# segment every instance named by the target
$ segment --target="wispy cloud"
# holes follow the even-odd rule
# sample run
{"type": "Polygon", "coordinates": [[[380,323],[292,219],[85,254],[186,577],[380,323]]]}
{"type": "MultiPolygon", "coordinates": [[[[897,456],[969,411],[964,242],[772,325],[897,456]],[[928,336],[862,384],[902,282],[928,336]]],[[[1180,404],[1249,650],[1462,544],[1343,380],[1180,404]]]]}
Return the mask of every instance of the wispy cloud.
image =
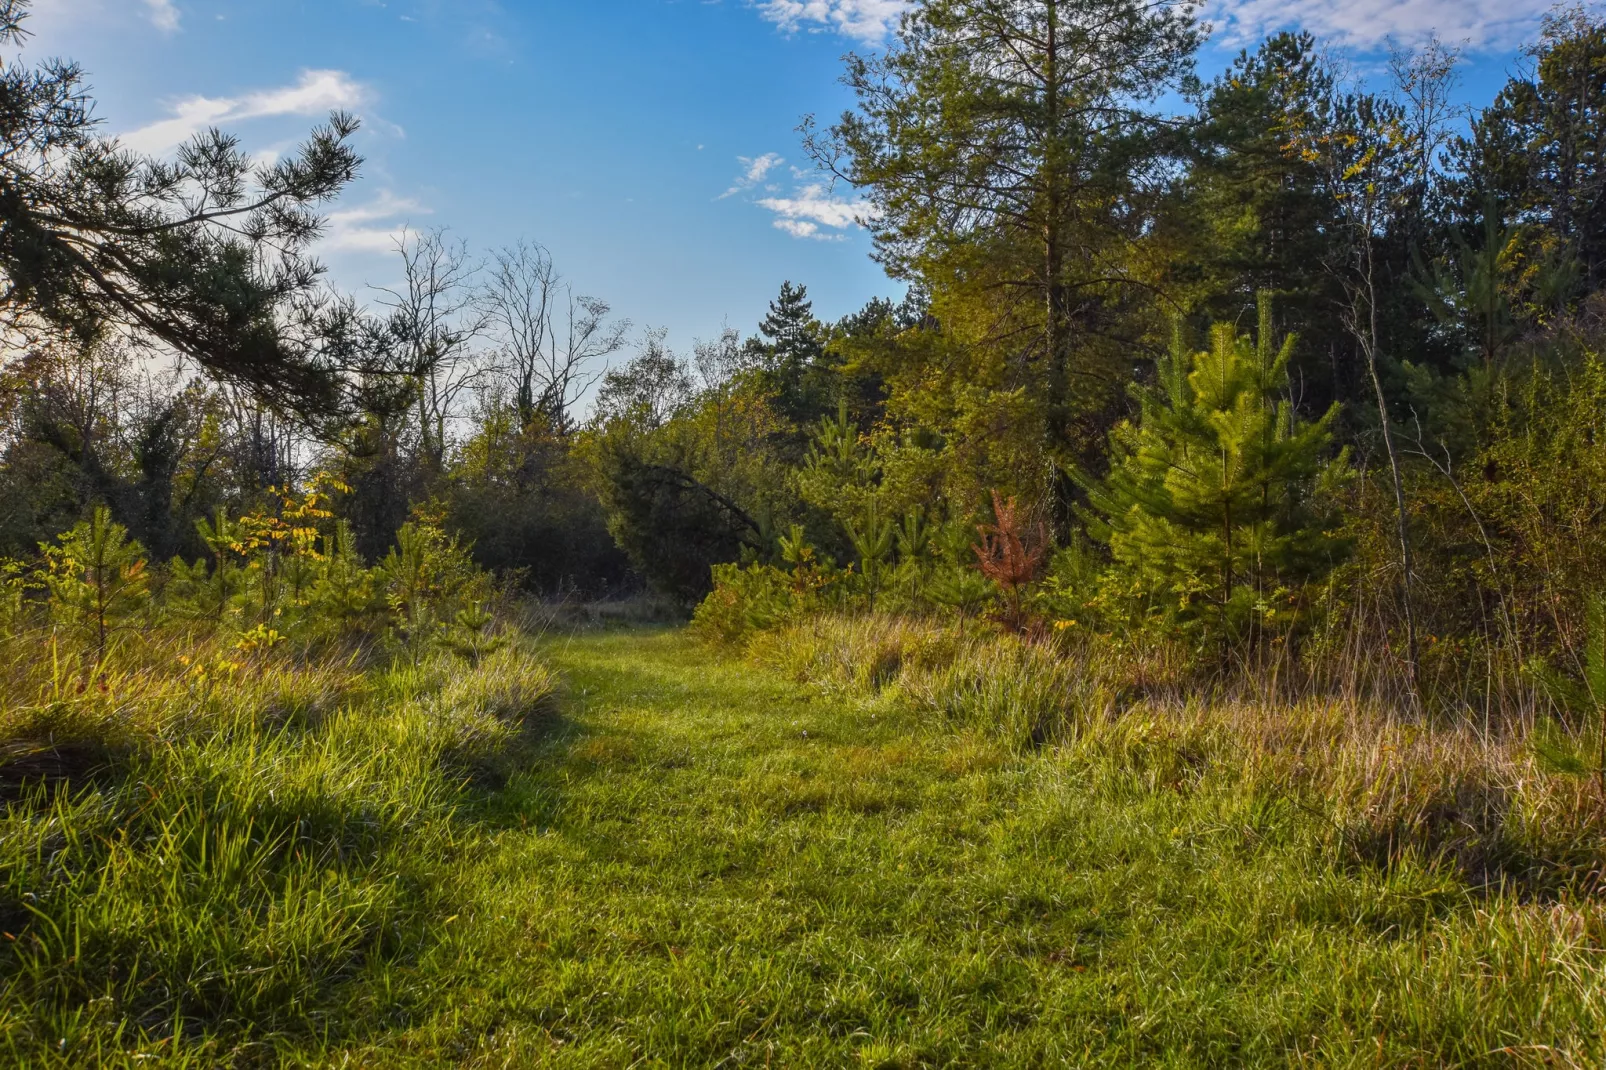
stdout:
{"type": "Polygon", "coordinates": [[[851,200],[835,195],[823,183],[813,183],[801,187],[790,197],[762,198],[755,203],[776,215],[773,226],[795,237],[816,240],[844,240],[845,232],[874,218],[877,214],[873,205],[863,200],[851,200]]]}
{"type": "Polygon", "coordinates": [[[899,17],[910,5],[908,0],[757,0],[756,6],[762,16],[788,32],[830,30],[870,45],[881,44],[897,25],[899,17]]]}
{"type": "Polygon", "coordinates": [[[330,212],[325,215],[326,231],[319,248],[328,252],[388,253],[393,251],[404,230],[415,216],[432,214],[429,208],[416,200],[397,196],[389,190],[381,190],[375,198],[365,204],[330,212]]]}
{"type": "Polygon", "coordinates": [[[1391,38],[1407,43],[1419,42],[1435,34],[1449,43],[1465,42],[1474,49],[1509,47],[1529,36],[1543,15],[1554,7],[1554,0],[1320,0],[1208,0],[1202,16],[1215,25],[1217,40],[1232,45],[1249,43],[1272,31],[1298,27],[1347,47],[1373,49],[1391,38]]]}
{"type": "Polygon", "coordinates": [[[771,152],[752,157],[737,157],[742,169],[731,187],[718,196],[717,200],[759,192],[767,195],[748,201],[775,215],[773,226],[797,238],[819,240],[845,240],[846,232],[874,216],[874,206],[863,200],[851,200],[835,195],[829,187],[818,181],[817,173],[790,167],[792,195],[782,196],[783,183],[771,180],[786,161],[780,154],[771,152]]]}
{"type": "Polygon", "coordinates": [[[148,18],[158,29],[169,33],[176,32],[180,26],[180,13],[173,0],[143,0],[148,11],[148,18]]]}
{"type": "Polygon", "coordinates": [[[725,199],[754,189],[762,183],[774,169],[786,161],[779,154],[771,152],[758,157],[736,157],[742,166],[742,171],[731,186],[717,199],[725,199]]]}
{"type": "MultiPolygon", "coordinates": [[[[1274,30],[1300,27],[1347,47],[1374,48],[1390,38],[1406,42],[1420,41],[1434,34],[1450,42],[1465,42],[1475,49],[1507,47],[1529,36],[1540,17],[1555,6],[1555,0],[1204,0],[1201,16],[1216,26],[1217,40],[1230,45],[1246,44],[1274,30]]],[[[899,17],[912,6],[910,0],[749,0],[763,17],[787,32],[834,32],[870,45],[883,44],[897,26],[899,17]]]]}
{"type": "Polygon", "coordinates": [[[227,98],[192,96],[178,101],[172,108],[172,117],[122,135],[120,140],[126,147],[145,153],[160,155],[171,151],[208,127],[251,119],[280,116],[316,116],[338,109],[357,109],[370,97],[366,88],[343,72],[330,70],[304,71],[296,84],[227,98]]]}

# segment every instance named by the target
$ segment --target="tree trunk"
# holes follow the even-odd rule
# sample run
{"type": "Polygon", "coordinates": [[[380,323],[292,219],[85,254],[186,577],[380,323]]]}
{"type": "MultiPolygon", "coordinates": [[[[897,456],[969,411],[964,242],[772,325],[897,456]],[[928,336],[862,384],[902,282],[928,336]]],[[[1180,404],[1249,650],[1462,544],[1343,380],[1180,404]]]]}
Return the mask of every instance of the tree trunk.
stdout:
{"type": "Polygon", "coordinates": [[[1045,334],[1048,380],[1049,426],[1051,441],[1063,443],[1068,436],[1068,379],[1066,346],[1067,338],[1063,276],[1063,250],[1061,241],[1062,189],[1060,134],[1061,110],[1059,78],[1058,0],[1047,0],[1047,30],[1044,72],[1045,112],[1045,147],[1043,165],[1045,203],[1044,208],[1045,334]]]}

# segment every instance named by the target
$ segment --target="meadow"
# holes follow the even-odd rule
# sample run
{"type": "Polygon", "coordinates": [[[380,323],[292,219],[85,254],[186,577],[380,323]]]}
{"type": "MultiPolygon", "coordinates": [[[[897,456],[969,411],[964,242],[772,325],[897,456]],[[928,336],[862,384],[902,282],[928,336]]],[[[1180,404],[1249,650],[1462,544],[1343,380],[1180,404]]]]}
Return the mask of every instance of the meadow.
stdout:
{"type": "MultiPolygon", "coordinates": [[[[265,91],[266,65],[218,63],[217,36],[259,23],[159,0],[34,21],[32,0],[0,0],[0,1063],[29,1067],[483,1067],[1606,1066],[1606,15],[1598,5],[1525,6],[1480,45],[1430,33],[1465,3],[1377,6],[1370,47],[1306,4],[1210,3],[1268,20],[1219,52],[1199,5],[1165,0],[884,0],[652,5],[654,17],[877,27],[844,62],[833,110],[732,140],[730,105],[783,99],[686,54],[631,24],[673,76],[623,61],[603,4],[413,5],[442,61],[405,69],[385,34],[329,34],[293,89],[265,91]],[[90,72],[53,51],[58,40],[112,42],[130,70],[204,47],[206,76],[172,97],[173,118],[135,128],[164,101],[98,99],[90,72]],[[746,152],[735,185],[624,136],[608,101],[668,107],[679,84],[709,108],[658,126],[746,152]],[[521,96],[482,88],[529,41],[578,55],[605,39],[615,92],[521,96]],[[422,175],[467,168],[494,247],[445,228],[451,190],[397,180],[398,153],[421,153],[422,175]],[[559,130],[601,132],[636,165],[555,197],[541,168],[593,159],[559,130]],[[887,277],[857,294],[829,262],[780,253],[787,238],[861,244],[887,277]],[[382,76],[458,86],[479,122],[427,123],[382,76]],[[519,224],[556,215],[592,235],[573,279],[519,224]],[[451,75],[453,32],[482,33],[472,6],[530,25],[451,75]],[[724,326],[692,339],[600,297],[608,286],[644,289],[685,322],[724,326]],[[762,211],[768,261],[706,226],[704,212],[762,211]],[[697,247],[657,260],[631,235],[674,223],[697,247]],[[166,25],[161,52],[113,29],[123,7],[166,25]],[[301,142],[247,137],[332,105],[301,142]],[[627,213],[608,190],[647,174],[656,191],[627,213]],[[503,140],[545,162],[497,173],[503,140]],[[806,263],[832,283],[816,292],[785,274],[806,263]]],[[[386,5],[254,4],[301,42],[324,7],[400,25],[386,5]]],[[[737,48],[744,66],[789,94],[804,81],[737,48]]]]}
{"type": "Polygon", "coordinates": [[[1031,692],[1033,650],[1014,640],[967,641],[890,621],[820,620],[736,655],[672,627],[606,626],[522,636],[474,666],[448,655],[366,669],[349,661],[243,670],[226,692],[187,689],[148,672],[32,709],[7,708],[8,738],[39,737],[48,716],[57,744],[24,757],[11,743],[0,865],[4,886],[3,1033],[9,1059],[30,1066],[479,1066],[1596,1065],[1606,1053],[1600,958],[1606,925],[1592,892],[1598,837],[1585,781],[1540,770],[1530,748],[1481,746],[1454,734],[1354,722],[1340,711],[1142,710],[1086,718],[1036,742],[1017,731],[1050,688],[1031,692]],[[833,652],[866,642],[869,628],[884,650],[875,676],[833,667],[833,652]],[[107,713],[126,734],[110,747],[107,713]]]}

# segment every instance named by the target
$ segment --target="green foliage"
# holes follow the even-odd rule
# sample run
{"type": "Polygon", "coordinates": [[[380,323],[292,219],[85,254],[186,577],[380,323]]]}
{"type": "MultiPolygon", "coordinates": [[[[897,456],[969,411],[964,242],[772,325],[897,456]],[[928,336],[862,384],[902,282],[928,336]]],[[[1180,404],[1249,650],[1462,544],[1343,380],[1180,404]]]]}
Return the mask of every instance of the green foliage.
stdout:
{"type": "Polygon", "coordinates": [[[845,401],[834,418],[823,418],[815,427],[811,444],[796,478],[802,500],[833,519],[858,569],[858,587],[871,607],[891,588],[905,606],[921,606],[928,577],[936,562],[932,523],[928,510],[935,496],[924,473],[932,451],[883,436],[863,436],[852,422],[845,401]]]}
{"type": "Polygon", "coordinates": [[[1322,44],[1309,34],[1283,32],[1269,36],[1258,48],[1240,53],[1229,67],[1203,88],[1189,169],[1165,214],[1174,230],[1166,271],[1169,287],[1207,323],[1232,321],[1254,307],[1259,292],[1275,292],[1281,328],[1299,335],[1304,343],[1291,359],[1293,373],[1309,393],[1326,400],[1345,397],[1352,389],[1333,357],[1346,351],[1341,324],[1330,313],[1344,301],[1340,280],[1332,273],[1333,235],[1343,223],[1317,164],[1289,150],[1290,131],[1310,128],[1324,100],[1335,92],[1335,74],[1322,59],[1322,44]]]}
{"type": "Polygon", "coordinates": [[[458,610],[445,630],[442,640],[443,645],[474,665],[478,665],[485,657],[506,647],[509,638],[495,629],[496,617],[481,603],[477,602],[458,610]]]}
{"type": "Polygon", "coordinates": [[[1518,317],[1511,303],[1508,259],[1516,234],[1501,224],[1497,203],[1490,201],[1483,206],[1481,241],[1475,244],[1458,228],[1452,228],[1450,253],[1424,272],[1428,279],[1420,285],[1435,316],[1460,334],[1466,354],[1491,368],[1520,334],[1518,317]]]}
{"type": "Polygon", "coordinates": [[[1602,801],[1606,803],[1606,595],[1595,594],[1588,600],[1584,650],[1577,676],[1558,670],[1542,658],[1536,658],[1527,668],[1549,697],[1563,712],[1588,718],[1598,752],[1587,765],[1578,750],[1579,737],[1558,732],[1542,733],[1536,737],[1535,750],[1551,769],[1576,775],[1592,772],[1598,777],[1602,801]]]}
{"type": "Polygon", "coordinates": [[[845,402],[834,417],[824,417],[815,425],[810,445],[797,477],[800,494],[804,501],[828,514],[844,527],[863,523],[876,505],[883,469],[879,451],[865,442],[858,428],[851,422],[845,402]]]}
{"type": "Polygon", "coordinates": [[[962,616],[976,616],[991,606],[998,595],[998,590],[991,580],[974,568],[945,563],[937,568],[926,586],[925,593],[932,603],[951,609],[962,616]]]}
{"type": "Polygon", "coordinates": [[[874,56],[849,56],[845,81],[856,95],[856,107],[827,132],[806,130],[815,159],[846,177],[876,209],[867,215],[883,263],[897,276],[922,279],[940,294],[939,315],[963,316],[966,332],[1019,386],[1043,400],[1033,432],[1047,432],[1054,448],[1081,444],[1078,424],[1112,399],[1095,388],[1114,384],[1122,354],[1096,344],[1094,326],[1123,318],[1129,293],[1109,264],[1123,260],[1141,240],[1145,197],[1137,181],[1163,149],[1148,102],[1179,83],[1200,40],[1188,9],[1133,0],[999,5],[986,0],[933,0],[911,8],[892,47],[874,56]]]}
{"type": "Polygon", "coordinates": [[[725,645],[738,645],[756,633],[768,631],[831,606],[842,606],[854,600],[874,598],[861,575],[837,569],[829,559],[823,559],[808,540],[804,527],[795,523],[779,540],[780,557],[788,569],[757,563],[748,566],[718,565],[713,568],[714,588],[693,613],[692,630],[704,638],[725,645]]]}
{"type": "Polygon", "coordinates": [[[108,508],[96,508],[91,517],[60,536],[57,545],[43,547],[45,583],[49,592],[53,619],[86,635],[95,649],[97,662],[104,660],[113,635],[137,624],[150,604],[151,588],[143,547],[127,538],[127,529],[113,522],[108,508]]]}
{"type": "Polygon", "coordinates": [[[1135,390],[1142,414],[1112,435],[1115,466],[1103,482],[1087,480],[1089,532],[1109,546],[1118,582],[1131,581],[1130,592],[1165,620],[1202,627],[1206,636],[1221,637],[1287,629],[1297,624],[1309,601],[1309,588],[1340,560],[1344,549],[1329,513],[1332,495],[1349,470],[1345,457],[1330,457],[1336,407],[1316,422],[1299,421],[1285,395],[1292,337],[1279,348],[1273,343],[1269,299],[1262,299],[1259,344],[1222,325],[1213,330],[1211,349],[1190,354],[1179,336],[1155,390],[1135,390]]]}
{"type": "Polygon", "coordinates": [[[598,406],[604,416],[615,413],[590,431],[579,448],[591,468],[593,486],[607,518],[609,532],[643,578],[661,594],[689,609],[711,590],[713,565],[741,560],[768,559],[774,552],[774,531],[801,518],[788,461],[796,428],[778,413],[765,379],[755,375],[729,334],[720,344],[700,346],[697,369],[704,388],[689,398],[675,384],[690,376],[670,353],[647,353],[637,360],[651,363],[614,379],[617,399],[598,406]],[[677,395],[672,405],[648,404],[663,388],[677,395]]]}
{"type": "Polygon", "coordinates": [[[757,379],[760,386],[774,401],[778,414],[796,426],[804,426],[827,407],[834,377],[821,364],[825,355],[824,328],[815,318],[805,287],[786,281],[759,326],[759,338],[748,342],[757,366],[757,379]]]}
{"type": "MultiPolygon", "coordinates": [[[[359,121],[338,112],[298,150],[264,164],[215,128],[198,134],[169,160],[149,158],[103,136],[80,67],[58,60],[35,66],[8,59],[0,73],[0,94],[7,103],[0,124],[0,141],[19,168],[9,177],[0,222],[10,239],[0,245],[0,269],[5,295],[0,311],[8,328],[47,327],[59,336],[87,341],[111,325],[123,325],[187,357],[213,376],[289,406],[324,415],[338,406],[342,374],[363,355],[354,347],[341,348],[340,369],[321,355],[342,343],[343,317],[323,315],[314,297],[321,272],[308,250],[321,229],[317,209],[354,180],[362,161],[351,145],[359,121]]],[[[0,41],[11,47],[25,42],[29,0],[9,0],[0,10],[0,41]]]]}
{"type": "Polygon", "coordinates": [[[335,645],[396,643],[415,663],[439,643],[475,663],[504,646],[490,608],[491,584],[458,541],[429,519],[403,525],[396,548],[376,567],[366,567],[356,553],[350,526],[330,518],[315,491],[306,495],[282,494],[275,509],[232,519],[222,510],[199,530],[214,553],[213,563],[175,560],[164,568],[149,568],[142,549],[103,507],[43,550],[38,569],[18,562],[0,562],[0,618],[9,628],[26,633],[47,619],[90,653],[94,667],[116,660],[121,648],[137,660],[144,630],[177,627],[200,639],[228,641],[238,653],[261,657],[287,641],[303,652],[335,645]],[[37,608],[27,595],[34,587],[47,591],[46,604],[37,608]]]}
{"type": "Polygon", "coordinates": [[[322,623],[335,635],[362,635],[385,605],[378,595],[380,584],[375,571],[365,568],[356,552],[355,537],[349,524],[340,520],[332,533],[324,537],[323,548],[317,559],[318,571],[310,592],[314,620],[322,623]]]}
{"type": "Polygon", "coordinates": [[[27,602],[28,592],[41,586],[36,570],[23,561],[0,558],[0,629],[8,630],[14,627],[22,620],[27,602]]]}
{"type": "Polygon", "coordinates": [[[733,501],[679,468],[649,461],[627,447],[612,443],[604,445],[599,467],[600,495],[608,515],[609,532],[656,591],[684,606],[694,605],[710,590],[713,566],[741,558],[744,549],[758,550],[762,544],[759,523],[733,501]]]}
{"type": "Polygon", "coordinates": [[[694,631],[707,640],[726,645],[737,645],[753,633],[771,629],[800,614],[809,604],[809,592],[799,592],[795,588],[792,577],[772,566],[758,564],[742,567],[731,563],[713,567],[713,589],[694,611],[692,625],[694,631]]]}
{"type": "MultiPolygon", "coordinates": [[[[414,521],[404,525],[398,533],[396,546],[378,567],[378,585],[393,615],[396,631],[405,649],[415,661],[435,642],[458,616],[453,607],[473,599],[478,590],[480,578],[468,555],[455,539],[429,521],[414,521]]],[[[477,617],[478,606],[471,602],[463,608],[475,608],[477,617]]]]}
{"type": "Polygon", "coordinates": [[[210,566],[204,561],[188,564],[177,558],[169,565],[169,579],[164,592],[169,609],[178,614],[221,624],[243,601],[248,580],[244,564],[247,553],[244,534],[239,523],[231,519],[221,505],[211,521],[199,520],[196,525],[199,536],[214,556],[210,566]]]}
{"type": "Polygon", "coordinates": [[[1472,217],[1487,204],[1497,204],[1504,220],[1520,221],[1509,250],[1516,268],[1513,279],[1534,314],[1543,317],[1565,307],[1584,286],[1593,289],[1606,279],[1606,173],[1598,156],[1606,136],[1606,23],[1581,6],[1559,7],[1546,18],[1539,41],[1528,50],[1533,66],[1510,80],[1490,107],[1479,113],[1468,136],[1456,140],[1457,161],[1464,175],[1458,185],[1466,216],[1472,217]]]}
{"type": "Polygon", "coordinates": [[[856,555],[867,598],[873,609],[878,595],[886,582],[898,528],[890,519],[882,516],[877,502],[873,498],[861,523],[847,522],[846,532],[856,555]]]}

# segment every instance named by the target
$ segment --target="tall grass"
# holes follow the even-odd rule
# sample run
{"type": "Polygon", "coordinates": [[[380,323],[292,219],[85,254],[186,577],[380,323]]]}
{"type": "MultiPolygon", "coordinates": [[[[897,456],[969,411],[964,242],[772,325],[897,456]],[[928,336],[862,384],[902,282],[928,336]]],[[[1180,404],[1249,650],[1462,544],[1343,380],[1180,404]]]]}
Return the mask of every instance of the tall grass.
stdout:
{"type": "Polygon", "coordinates": [[[461,814],[467,765],[501,761],[540,715],[554,682],[544,665],[516,642],[472,664],[444,654],[394,665],[368,664],[359,652],[311,658],[273,651],[244,655],[237,644],[176,629],[143,637],[94,670],[43,631],[0,638],[0,785],[7,801],[0,817],[0,1048],[20,1064],[82,1066],[159,1056],[168,1065],[272,1065],[280,1048],[375,1028],[373,999],[427,939],[458,860],[481,835],[461,814]]]}
{"type": "Polygon", "coordinates": [[[1591,752],[1592,738],[1531,717],[1509,719],[1492,728],[1471,720],[1409,721],[1361,691],[1295,694],[1273,689],[1202,692],[1142,685],[1143,678],[1165,678],[1164,666],[1138,666],[1093,647],[1006,635],[982,626],[873,615],[815,617],[751,639],[751,656],[801,681],[911,708],[938,724],[991,734],[1018,748],[1049,746],[1088,776],[1126,778],[1147,790],[1189,790],[1206,777],[1322,814],[1333,847],[1357,864],[1395,865],[1404,860],[1453,868],[1476,887],[1532,894],[1593,894],[1606,870],[1606,808],[1577,756],[1591,752]]]}

